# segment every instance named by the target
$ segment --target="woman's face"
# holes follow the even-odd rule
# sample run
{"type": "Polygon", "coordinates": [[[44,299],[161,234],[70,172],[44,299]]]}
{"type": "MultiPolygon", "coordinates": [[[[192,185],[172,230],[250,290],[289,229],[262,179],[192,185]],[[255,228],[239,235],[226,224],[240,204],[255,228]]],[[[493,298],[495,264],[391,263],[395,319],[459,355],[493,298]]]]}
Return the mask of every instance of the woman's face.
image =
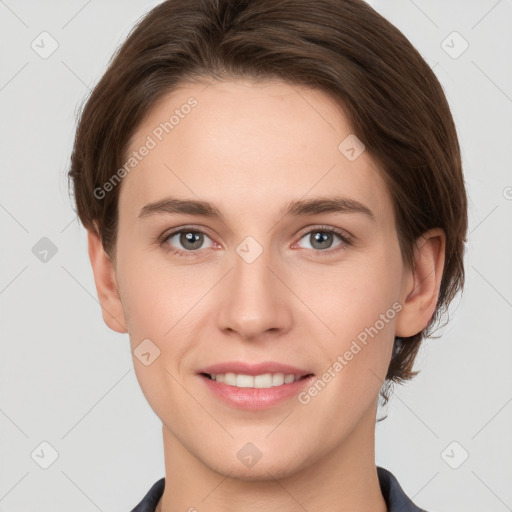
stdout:
{"type": "Polygon", "coordinates": [[[134,358],[135,371],[146,398],[163,423],[164,443],[182,448],[211,469],[244,479],[283,477],[341,450],[368,442],[374,431],[377,399],[390,361],[397,317],[405,297],[406,275],[401,259],[390,195],[368,153],[356,142],[341,110],[323,93],[273,82],[237,82],[186,85],[166,96],[148,116],[132,138],[129,153],[139,162],[124,176],[119,202],[119,221],[115,273],[134,358]],[[306,377],[292,384],[280,374],[306,377]],[[226,374],[215,382],[202,373],[226,374]]]}

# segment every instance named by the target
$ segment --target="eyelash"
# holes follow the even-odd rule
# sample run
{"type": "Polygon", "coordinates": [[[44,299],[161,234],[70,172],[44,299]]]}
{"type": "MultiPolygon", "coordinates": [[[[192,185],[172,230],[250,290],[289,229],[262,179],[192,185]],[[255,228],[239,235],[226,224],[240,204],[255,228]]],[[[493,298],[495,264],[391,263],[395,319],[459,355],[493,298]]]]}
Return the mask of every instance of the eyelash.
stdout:
{"type": "MultiPolygon", "coordinates": [[[[331,255],[342,250],[347,246],[352,246],[354,238],[344,231],[334,228],[320,225],[304,233],[300,236],[299,241],[307,235],[318,232],[335,234],[341,239],[342,244],[332,249],[321,250],[319,249],[307,249],[313,252],[314,257],[321,257],[324,255],[331,255]]],[[[200,233],[208,236],[208,234],[202,230],[190,227],[181,228],[163,235],[157,241],[159,246],[173,255],[187,257],[195,257],[202,249],[186,251],[171,248],[171,246],[166,242],[175,235],[178,234],[191,232],[194,233],[200,233]]]]}

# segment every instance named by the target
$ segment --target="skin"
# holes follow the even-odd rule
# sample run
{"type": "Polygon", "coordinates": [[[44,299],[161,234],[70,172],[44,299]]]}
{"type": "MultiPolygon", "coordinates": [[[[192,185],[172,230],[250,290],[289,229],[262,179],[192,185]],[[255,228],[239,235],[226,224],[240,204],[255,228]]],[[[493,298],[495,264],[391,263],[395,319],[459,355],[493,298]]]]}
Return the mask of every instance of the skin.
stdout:
{"type": "MultiPolygon", "coordinates": [[[[119,201],[119,225],[116,258],[108,259],[96,234],[88,232],[89,253],[105,323],[116,332],[129,332],[132,352],[147,337],[160,349],[160,355],[147,367],[134,357],[135,372],[146,399],[161,420],[165,455],[166,488],[156,510],[163,512],[194,509],[201,511],[301,511],[305,510],[380,512],[387,511],[377,478],[374,445],[378,395],[390,361],[394,336],[408,337],[423,330],[434,313],[442,275],[445,238],[442,229],[431,230],[418,240],[414,270],[407,268],[401,259],[391,197],[368,150],[351,162],[337,148],[352,131],[342,111],[324,93],[271,81],[257,82],[244,80],[185,85],[169,94],[149,114],[131,139],[130,152],[140,148],[154,129],[193,95],[199,103],[123,180],[119,201]],[[229,360],[282,362],[306,369],[320,377],[366,327],[372,326],[396,302],[403,308],[306,406],[293,398],[263,411],[237,410],[219,402],[196,374],[201,367],[229,360]],[[325,213],[299,217],[280,217],[279,210],[290,201],[335,194],[357,200],[373,210],[375,221],[360,213],[325,213]],[[159,214],[137,219],[144,205],[171,196],[183,199],[200,199],[216,203],[226,221],[187,214],[159,214]],[[161,235],[183,225],[206,232],[202,245],[191,257],[174,255],[154,241],[161,235]],[[310,231],[319,225],[346,230],[355,240],[349,246],[333,235],[332,242],[318,248],[310,231]],[[250,234],[264,250],[250,265],[235,250],[250,234]],[[263,455],[255,465],[247,468],[237,457],[238,450],[251,441],[263,455]]],[[[167,248],[185,251],[192,246],[180,244],[179,235],[167,241],[167,248]]]]}

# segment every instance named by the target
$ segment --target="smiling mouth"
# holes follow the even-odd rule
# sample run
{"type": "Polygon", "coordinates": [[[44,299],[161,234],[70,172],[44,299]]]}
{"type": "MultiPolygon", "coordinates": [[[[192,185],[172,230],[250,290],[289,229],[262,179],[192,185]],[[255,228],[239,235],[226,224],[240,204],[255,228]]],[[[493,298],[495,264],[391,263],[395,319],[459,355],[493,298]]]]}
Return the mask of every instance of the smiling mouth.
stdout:
{"type": "Polygon", "coordinates": [[[289,384],[311,377],[313,374],[302,375],[286,374],[279,372],[256,375],[251,375],[231,373],[223,373],[215,374],[201,373],[201,375],[213,381],[234,387],[243,388],[258,388],[260,389],[283,386],[289,384]]]}

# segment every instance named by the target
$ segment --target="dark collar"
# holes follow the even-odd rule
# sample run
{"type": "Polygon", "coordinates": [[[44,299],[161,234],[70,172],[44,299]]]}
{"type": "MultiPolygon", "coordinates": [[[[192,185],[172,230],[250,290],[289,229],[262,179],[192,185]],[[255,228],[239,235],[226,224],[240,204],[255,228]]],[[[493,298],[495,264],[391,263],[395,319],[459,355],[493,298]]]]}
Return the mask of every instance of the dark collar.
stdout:
{"type": "MultiPolygon", "coordinates": [[[[394,475],[385,468],[377,466],[377,470],[381,491],[388,507],[388,512],[427,512],[415,505],[405,493],[394,475]]],[[[131,512],[155,512],[155,509],[163,493],[165,485],[165,479],[164,477],[154,483],[142,500],[131,512]]]]}

